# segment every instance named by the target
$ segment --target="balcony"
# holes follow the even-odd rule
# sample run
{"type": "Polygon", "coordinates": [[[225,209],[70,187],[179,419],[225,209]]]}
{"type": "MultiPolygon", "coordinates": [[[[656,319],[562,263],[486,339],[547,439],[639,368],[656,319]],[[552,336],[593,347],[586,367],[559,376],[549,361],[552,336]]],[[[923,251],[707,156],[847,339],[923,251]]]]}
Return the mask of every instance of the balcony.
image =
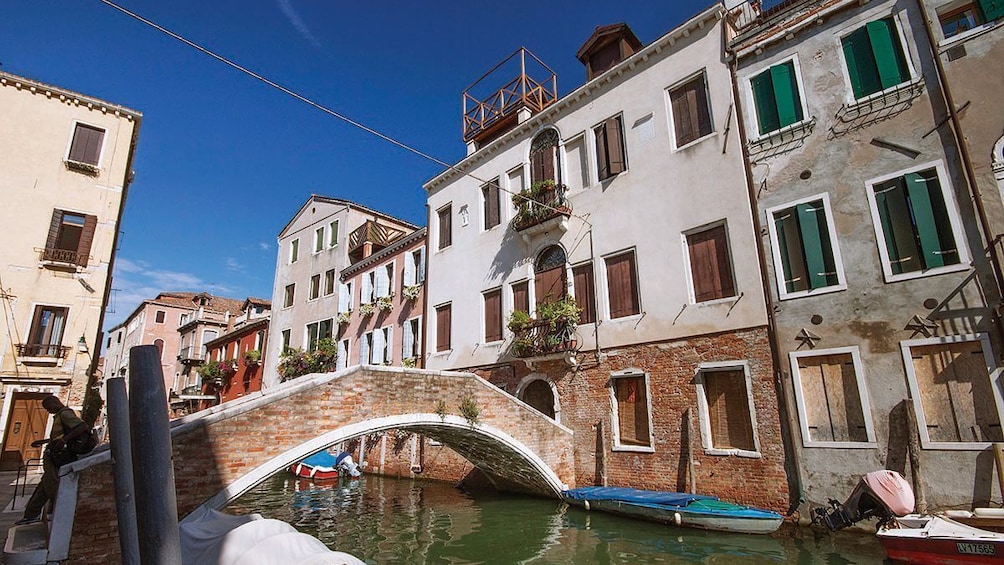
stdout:
{"type": "Polygon", "coordinates": [[[537,182],[529,188],[514,195],[512,199],[517,211],[511,223],[512,228],[521,233],[525,238],[532,234],[549,230],[554,227],[567,231],[566,218],[571,215],[571,206],[566,196],[568,188],[563,185],[556,184],[552,181],[537,182]]]}
{"type": "Polygon", "coordinates": [[[515,332],[510,350],[510,354],[514,357],[522,360],[532,369],[533,362],[555,360],[564,360],[567,365],[572,366],[576,365],[575,354],[578,350],[578,344],[576,339],[567,337],[568,332],[546,320],[531,322],[521,329],[515,332]]]}
{"type": "Polygon", "coordinates": [[[525,109],[531,115],[536,114],[557,100],[556,74],[525,48],[520,48],[463,91],[463,137],[465,142],[475,141],[479,146],[483,146],[509,129],[518,122],[518,112],[525,109]],[[503,86],[497,89],[481,87],[502,82],[503,86]]]}
{"type": "Polygon", "coordinates": [[[369,220],[351,232],[348,238],[348,252],[351,264],[385,248],[406,234],[404,231],[394,228],[382,225],[375,221],[369,220]]]}
{"type": "Polygon", "coordinates": [[[200,348],[190,346],[182,349],[178,356],[178,360],[185,364],[197,364],[202,362],[205,357],[204,351],[200,348]]]}
{"type": "Polygon", "coordinates": [[[16,344],[17,354],[21,361],[36,361],[54,363],[66,358],[69,352],[70,347],[57,344],[16,344]]]}
{"type": "Polygon", "coordinates": [[[39,260],[44,264],[54,264],[72,266],[76,266],[80,264],[80,257],[77,250],[71,250],[55,248],[44,248],[39,251],[39,260]]]}

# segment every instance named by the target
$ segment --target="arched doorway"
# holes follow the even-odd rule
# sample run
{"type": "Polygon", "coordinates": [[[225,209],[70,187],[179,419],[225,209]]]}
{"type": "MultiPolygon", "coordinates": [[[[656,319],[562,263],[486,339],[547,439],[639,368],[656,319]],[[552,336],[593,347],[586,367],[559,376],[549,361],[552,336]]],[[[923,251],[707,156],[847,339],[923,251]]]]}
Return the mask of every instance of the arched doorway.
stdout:
{"type": "Polygon", "coordinates": [[[567,294],[566,255],[564,249],[558,245],[552,245],[540,251],[534,265],[535,276],[534,280],[536,300],[536,305],[539,306],[546,302],[553,302],[564,298],[567,294]]]}
{"type": "Polygon", "coordinates": [[[546,380],[537,378],[531,381],[524,386],[519,395],[520,400],[552,419],[556,419],[555,400],[554,392],[550,384],[546,380]]]}

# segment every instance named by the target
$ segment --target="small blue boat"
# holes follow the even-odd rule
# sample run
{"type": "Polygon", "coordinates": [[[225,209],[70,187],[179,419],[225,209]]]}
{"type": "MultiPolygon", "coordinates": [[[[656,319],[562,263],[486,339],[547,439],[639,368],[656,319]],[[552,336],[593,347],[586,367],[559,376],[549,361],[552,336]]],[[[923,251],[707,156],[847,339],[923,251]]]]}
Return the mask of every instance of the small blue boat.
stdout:
{"type": "Polygon", "coordinates": [[[615,514],[681,526],[719,531],[758,534],[768,534],[778,530],[784,518],[775,512],[723,501],[715,497],[695,494],[645,490],[620,487],[583,487],[564,491],[564,497],[567,502],[584,508],[600,510],[615,514]]]}

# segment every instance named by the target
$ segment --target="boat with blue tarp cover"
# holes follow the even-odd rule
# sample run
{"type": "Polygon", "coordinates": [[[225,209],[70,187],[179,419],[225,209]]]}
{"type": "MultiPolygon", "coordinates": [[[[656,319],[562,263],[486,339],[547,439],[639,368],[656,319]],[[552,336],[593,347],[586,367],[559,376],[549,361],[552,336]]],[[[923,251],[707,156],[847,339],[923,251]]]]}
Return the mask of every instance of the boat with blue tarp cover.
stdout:
{"type": "Polygon", "coordinates": [[[602,487],[594,486],[568,490],[563,492],[566,502],[589,510],[593,509],[680,526],[739,533],[768,534],[778,530],[784,518],[775,512],[723,501],[716,497],[696,494],[646,490],[622,487],[602,487]]]}

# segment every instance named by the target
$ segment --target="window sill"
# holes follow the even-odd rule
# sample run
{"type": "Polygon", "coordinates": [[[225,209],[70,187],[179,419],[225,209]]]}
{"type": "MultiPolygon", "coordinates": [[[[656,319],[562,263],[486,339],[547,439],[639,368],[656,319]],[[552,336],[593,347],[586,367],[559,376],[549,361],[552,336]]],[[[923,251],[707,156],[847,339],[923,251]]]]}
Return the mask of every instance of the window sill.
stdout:
{"type": "Polygon", "coordinates": [[[890,88],[871,94],[859,99],[854,99],[847,102],[844,106],[841,112],[844,115],[858,115],[862,113],[866,113],[877,107],[884,107],[890,103],[900,102],[904,98],[903,94],[913,95],[915,89],[919,95],[920,89],[924,82],[923,76],[913,78],[890,88]]]}
{"type": "Polygon", "coordinates": [[[644,312],[639,313],[616,318],[608,318],[606,321],[609,323],[618,323],[625,322],[636,321],[640,320],[643,316],[644,312]]]}
{"type": "Polygon", "coordinates": [[[673,152],[680,152],[688,149],[709,139],[713,139],[718,137],[719,132],[713,130],[709,133],[703,136],[689,142],[681,146],[675,146],[675,139],[674,142],[674,147],[673,152]]]}
{"type": "Polygon", "coordinates": [[[973,267],[968,263],[960,263],[955,265],[933,269],[909,272],[911,273],[892,274],[884,267],[884,278],[886,283],[893,283],[958,272],[967,271],[973,267]]]}
{"type": "Polygon", "coordinates": [[[810,442],[803,442],[803,447],[808,448],[848,449],[878,449],[878,445],[875,441],[867,442],[810,442]]]}
{"type": "Polygon", "coordinates": [[[617,452],[624,452],[647,453],[655,453],[654,447],[646,446],[637,446],[631,445],[615,444],[611,449],[612,451],[617,452]]]}
{"type": "Polygon", "coordinates": [[[715,456],[731,456],[754,459],[761,459],[762,455],[758,452],[739,449],[734,448],[730,449],[712,448],[705,448],[704,451],[706,455],[715,456]]]}
{"type": "Polygon", "coordinates": [[[690,302],[689,306],[698,307],[702,307],[736,303],[742,295],[742,293],[732,296],[698,302],[692,301],[690,302]]]}
{"type": "Polygon", "coordinates": [[[939,55],[944,54],[939,50],[945,50],[958,44],[963,43],[971,39],[993,30],[998,25],[998,21],[992,21],[977,27],[955,35],[945,39],[938,44],[939,51],[939,55]]]}
{"type": "Polygon", "coordinates": [[[847,290],[847,286],[845,282],[842,284],[834,285],[805,291],[801,291],[790,293],[779,293],[779,300],[790,300],[816,296],[839,292],[847,290]]]}
{"type": "Polygon", "coordinates": [[[59,261],[45,260],[41,260],[39,263],[39,267],[55,270],[77,272],[82,272],[86,269],[75,263],[59,261]]]}
{"type": "Polygon", "coordinates": [[[794,123],[777,130],[770,132],[750,141],[749,146],[753,153],[764,148],[783,144],[802,139],[811,134],[814,129],[816,121],[815,117],[811,117],[798,122],[794,123]]]}
{"type": "Polygon", "coordinates": [[[18,365],[43,366],[61,367],[64,362],[64,358],[54,357],[18,357],[18,365]]]}
{"type": "Polygon", "coordinates": [[[951,442],[934,442],[921,437],[921,448],[925,450],[971,451],[982,451],[990,449],[993,445],[993,442],[961,442],[957,443],[951,442]]]}
{"type": "Polygon", "coordinates": [[[64,164],[67,169],[72,171],[81,173],[90,176],[96,176],[100,173],[100,169],[97,165],[66,159],[68,160],[64,160],[64,164]]]}

